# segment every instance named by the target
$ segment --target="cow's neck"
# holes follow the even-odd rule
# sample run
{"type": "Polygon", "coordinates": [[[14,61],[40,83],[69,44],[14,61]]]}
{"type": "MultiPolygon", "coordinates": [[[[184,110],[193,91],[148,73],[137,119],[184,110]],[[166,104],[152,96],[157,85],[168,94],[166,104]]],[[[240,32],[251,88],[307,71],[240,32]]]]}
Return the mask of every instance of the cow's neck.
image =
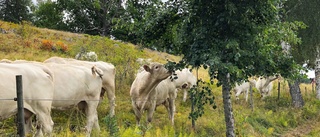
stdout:
{"type": "Polygon", "coordinates": [[[151,77],[151,75],[148,75],[145,79],[144,78],[142,82],[143,84],[141,87],[140,92],[140,96],[141,94],[145,95],[149,95],[149,93],[153,91],[156,86],[162,81],[160,80],[158,80],[151,77]]]}
{"type": "Polygon", "coordinates": [[[266,82],[264,86],[268,86],[270,83],[276,79],[278,78],[276,77],[267,77],[266,80],[266,82]]]}

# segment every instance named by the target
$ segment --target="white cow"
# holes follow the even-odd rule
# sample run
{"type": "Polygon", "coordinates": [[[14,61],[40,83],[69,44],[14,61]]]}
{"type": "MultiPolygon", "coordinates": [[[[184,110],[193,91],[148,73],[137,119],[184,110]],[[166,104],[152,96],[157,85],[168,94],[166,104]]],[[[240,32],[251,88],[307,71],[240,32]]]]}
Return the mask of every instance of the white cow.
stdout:
{"type": "Polygon", "coordinates": [[[143,65],[144,71],[138,73],[136,77],[131,86],[130,93],[132,104],[136,119],[137,125],[139,125],[142,114],[144,110],[148,111],[147,117],[147,121],[150,122],[152,121],[152,117],[156,107],[157,95],[157,90],[155,90],[155,87],[163,80],[169,77],[171,74],[162,64],[158,63],[152,63],[149,65],[143,65]]]}
{"type": "MultiPolygon", "coordinates": [[[[16,84],[15,75],[22,75],[23,95],[24,101],[25,121],[31,121],[32,114],[35,114],[37,118],[37,131],[35,136],[43,136],[43,134],[50,136],[53,129],[53,122],[51,116],[51,108],[54,90],[53,79],[53,73],[46,67],[42,65],[26,64],[18,64],[0,63],[0,77],[2,80],[0,83],[0,99],[12,99],[16,97],[16,84]]],[[[0,119],[5,119],[13,115],[17,112],[17,102],[12,100],[3,100],[0,104],[0,119]]],[[[30,130],[26,126],[26,133],[30,130]]]]}
{"type": "Polygon", "coordinates": [[[115,112],[115,110],[114,110],[116,105],[115,102],[116,97],[115,96],[115,75],[116,71],[114,65],[112,65],[112,64],[100,61],[96,62],[83,61],[77,60],[70,58],[52,57],[44,61],[46,63],[54,62],[55,63],[68,64],[72,64],[82,66],[86,66],[89,68],[90,68],[94,65],[98,68],[103,71],[102,81],[101,98],[103,98],[105,92],[107,92],[107,96],[109,100],[110,112],[110,116],[114,116],[115,112]]]}
{"type": "Polygon", "coordinates": [[[263,99],[267,96],[271,95],[271,93],[273,86],[273,81],[277,79],[279,77],[277,76],[269,76],[267,77],[259,77],[256,83],[256,87],[261,94],[262,99],[263,99]]]}
{"type": "Polygon", "coordinates": [[[178,85],[180,89],[184,91],[183,99],[184,103],[187,99],[188,90],[197,84],[197,78],[191,73],[193,72],[190,72],[188,68],[183,68],[185,69],[175,71],[175,72],[177,75],[178,79],[175,80],[176,85],[178,85]]]}
{"type": "Polygon", "coordinates": [[[172,125],[174,125],[174,121],[175,105],[175,99],[177,95],[177,90],[178,86],[177,86],[172,82],[170,78],[168,78],[162,81],[156,86],[155,90],[157,93],[157,97],[156,106],[163,105],[165,106],[168,112],[169,120],[171,121],[172,125]]]}
{"type": "Polygon", "coordinates": [[[233,90],[235,94],[236,99],[239,100],[239,97],[241,93],[245,93],[246,102],[248,99],[248,95],[250,87],[250,85],[253,87],[257,86],[256,85],[256,81],[254,80],[249,80],[248,82],[244,82],[239,85],[237,82],[235,86],[233,89],[233,90]]]}
{"type": "Polygon", "coordinates": [[[54,98],[53,96],[54,101],[52,103],[52,107],[56,109],[67,109],[71,107],[78,106],[80,110],[84,110],[87,117],[87,125],[86,123],[87,136],[90,136],[93,125],[98,131],[100,130],[98,121],[97,108],[99,103],[101,91],[102,83],[102,78],[103,72],[94,66],[91,67],[91,68],[69,64],[45,63],[43,63],[51,69],[55,76],[54,81],[54,98]]]}
{"type": "Polygon", "coordinates": [[[171,121],[172,125],[174,125],[175,102],[175,101],[177,94],[177,89],[180,89],[185,90],[185,96],[186,98],[187,90],[192,87],[190,86],[196,85],[196,79],[194,75],[189,71],[190,70],[186,68],[182,70],[183,71],[177,70],[175,73],[177,77],[177,79],[174,79],[170,77],[162,81],[158,84],[155,89],[157,93],[157,103],[156,101],[157,106],[161,105],[163,104],[166,108],[168,112],[169,118],[171,121]]]}

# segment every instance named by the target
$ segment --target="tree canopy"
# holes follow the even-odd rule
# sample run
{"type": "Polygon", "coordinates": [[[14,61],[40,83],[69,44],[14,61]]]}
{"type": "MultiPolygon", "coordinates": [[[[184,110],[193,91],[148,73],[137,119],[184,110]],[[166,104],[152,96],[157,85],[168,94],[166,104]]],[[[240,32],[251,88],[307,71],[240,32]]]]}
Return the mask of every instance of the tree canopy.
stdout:
{"type": "Polygon", "coordinates": [[[32,17],[30,13],[33,5],[31,2],[31,0],[1,0],[0,3],[0,19],[10,22],[19,23],[22,21],[31,21],[31,17],[32,17]]]}
{"type": "Polygon", "coordinates": [[[305,1],[297,0],[289,0],[291,1],[286,1],[284,4],[285,13],[283,13],[283,19],[289,21],[301,21],[306,24],[307,27],[298,31],[298,36],[301,37],[302,41],[301,45],[292,45],[293,47],[293,55],[298,63],[302,64],[304,63],[308,63],[309,68],[314,68],[315,64],[314,64],[317,56],[319,55],[320,39],[320,23],[319,25],[320,20],[319,1],[317,0],[309,0],[305,1]]]}

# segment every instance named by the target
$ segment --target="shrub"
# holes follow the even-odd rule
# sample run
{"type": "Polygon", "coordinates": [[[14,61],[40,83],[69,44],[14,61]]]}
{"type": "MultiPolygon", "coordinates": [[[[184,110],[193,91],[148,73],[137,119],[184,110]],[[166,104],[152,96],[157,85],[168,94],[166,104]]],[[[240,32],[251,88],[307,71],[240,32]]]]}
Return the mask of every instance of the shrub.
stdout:
{"type": "Polygon", "coordinates": [[[59,40],[56,44],[57,50],[61,51],[62,52],[67,52],[68,50],[68,46],[62,42],[60,41],[59,40]]]}
{"type": "Polygon", "coordinates": [[[40,48],[40,49],[44,50],[48,50],[51,51],[54,47],[53,42],[49,40],[42,40],[42,42],[40,48]]]}
{"type": "Polygon", "coordinates": [[[113,117],[112,117],[108,115],[108,117],[107,115],[104,119],[104,121],[107,126],[107,130],[109,131],[109,135],[112,136],[117,136],[115,137],[119,136],[119,128],[117,124],[117,120],[115,116],[113,117]]]}
{"type": "Polygon", "coordinates": [[[318,112],[317,106],[315,105],[308,105],[304,106],[302,110],[303,110],[302,113],[303,118],[307,119],[311,119],[317,116],[318,112]]]}

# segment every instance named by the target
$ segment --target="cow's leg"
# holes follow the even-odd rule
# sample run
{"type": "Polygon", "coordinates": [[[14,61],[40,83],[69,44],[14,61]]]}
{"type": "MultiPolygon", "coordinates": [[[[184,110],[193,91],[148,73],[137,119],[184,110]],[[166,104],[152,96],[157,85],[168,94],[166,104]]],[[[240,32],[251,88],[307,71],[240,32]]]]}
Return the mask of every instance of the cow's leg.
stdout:
{"type": "Polygon", "coordinates": [[[169,100],[169,104],[170,114],[169,113],[170,116],[169,117],[171,121],[172,125],[174,125],[174,120],[175,106],[175,99],[173,98],[174,99],[170,98],[169,100]]]}
{"type": "Polygon", "coordinates": [[[236,100],[239,100],[239,97],[242,91],[240,90],[238,90],[235,95],[236,96],[236,100]]]}
{"type": "Polygon", "coordinates": [[[184,88],[183,89],[184,93],[183,97],[183,101],[184,103],[187,99],[188,90],[184,88]]]}
{"type": "Polygon", "coordinates": [[[248,97],[249,89],[247,89],[246,92],[246,103],[248,101],[248,97]]]}
{"type": "Polygon", "coordinates": [[[149,123],[151,123],[154,111],[156,107],[156,99],[155,98],[151,99],[150,103],[151,101],[151,106],[148,110],[147,121],[149,123]]]}
{"type": "Polygon", "coordinates": [[[87,132],[87,136],[90,136],[91,134],[92,129],[93,125],[95,125],[94,129],[95,127],[99,133],[100,129],[100,126],[99,128],[98,120],[97,109],[99,102],[95,101],[87,101],[87,107],[85,113],[86,111],[87,120],[87,124],[86,128],[87,132]]]}
{"type": "Polygon", "coordinates": [[[166,100],[163,104],[165,107],[168,113],[168,118],[171,119],[170,110],[171,112],[169,104],[169,99],[166,99],[166,100]]]}
{"type": "Polygon", "coordinates": [[[38,106],[36,110],[35,109],[37,124],[36,123],[37,131],[36,135],[42,136],[42,132],[44,135],[45,136],[50,136],[52,132],[54,123],[52,120],[51,115],[51,101],[42,101],[38,106]]]}
{"type": "Polygon", "coordinates": [[[105,87],[106,89],[107,94],[110,108],[110,115],[111,117],[115,115],[115,105],[116,107],[115,101],[116,97],[115,96],[115,89],[114,82],[110,81],[107,87],[105,87]]]}
{"type": "Polygon", "coordinates": [[[138,123],[135,123],[139,126],[140,125],[141,113],[139,109],[137,107],[137,103],[136,105],[135,101],[132,101],[133,110],[135,114],[136,122],[138,123]]]}
{"type": "Polygon", "coordinates": [[[25,108],[24,109],[25,125],[24,123],[25,130],[25,134],[27,134],[31,132],[32,128],[32,118],[34,115],[32,112],[25,108]]]}

